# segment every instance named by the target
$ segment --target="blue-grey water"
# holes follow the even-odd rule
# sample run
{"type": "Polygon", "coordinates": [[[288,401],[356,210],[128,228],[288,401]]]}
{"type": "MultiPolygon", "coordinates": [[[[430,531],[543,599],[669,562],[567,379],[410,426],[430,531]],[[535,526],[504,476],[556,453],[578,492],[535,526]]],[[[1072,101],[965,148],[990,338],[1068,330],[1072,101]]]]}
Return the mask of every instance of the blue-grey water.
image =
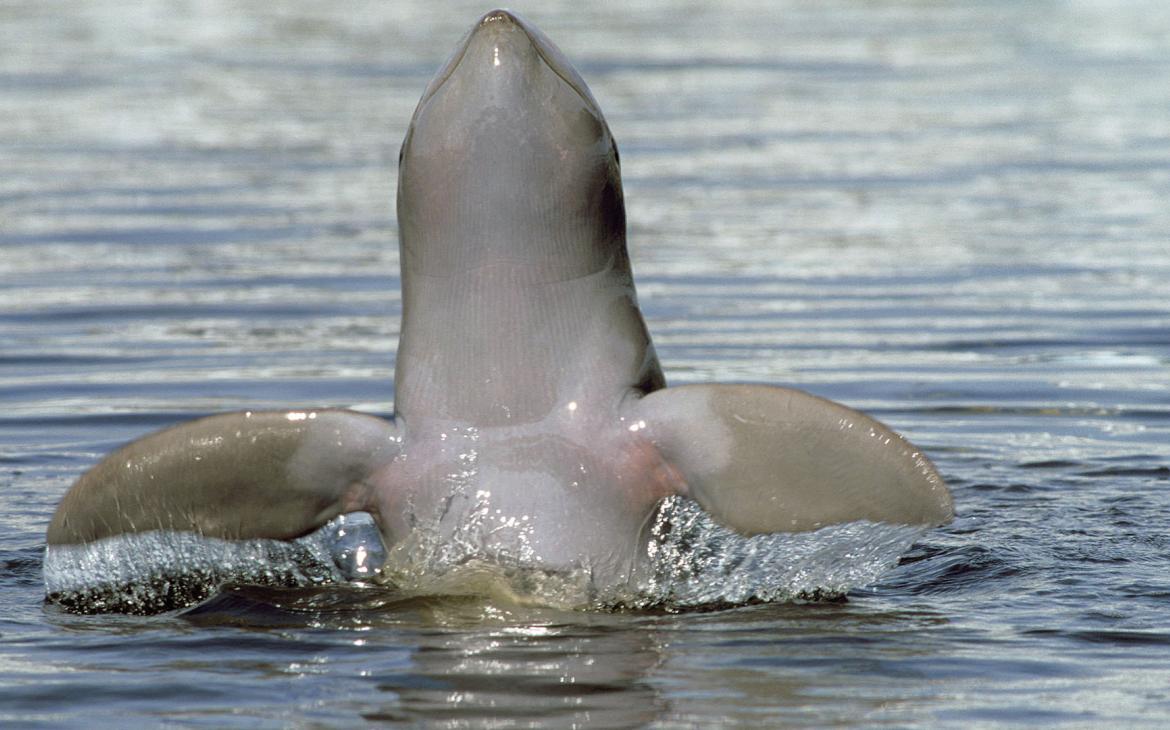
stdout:
{"type": "Polygon", "coordinates": [[[1033,725],[1162,727],[1170,720],[1170,7],[1161,2],[666,2],[549,2],[517,8],[551,35],[580,68],[606,113],[622,153],[632,253],[643,309],[670,382],[739,381],[793,385],[868,411],[902,431],[929,453],[954,489],[959,519],[922,537],[895,569],[837,603],[768,603],[708,612],[588,612],[337,588],[232,590],[186,616],[76,616],[42,603],[44,530],[56,503],[78,474],[115,446],[166,424],[225,409],[351,404],[389,413],[400,303],[394,206],[396,151],[424,84],[484,5],[469,3],[55,2],[0,2],[0,726],[352,727],[365,721],[444,727],[953,726],[1033,725]]]}

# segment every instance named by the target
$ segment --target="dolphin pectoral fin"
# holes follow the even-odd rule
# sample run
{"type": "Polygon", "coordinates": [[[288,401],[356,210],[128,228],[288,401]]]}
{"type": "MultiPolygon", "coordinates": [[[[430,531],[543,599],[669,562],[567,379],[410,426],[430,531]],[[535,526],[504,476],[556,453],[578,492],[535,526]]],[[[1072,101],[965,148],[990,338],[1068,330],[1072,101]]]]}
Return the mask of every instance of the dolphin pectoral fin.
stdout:
{"type": "Polygon", "coordinates": [[[299,412],[239,412],[206,417],[148,435],[117,450],[84,474],[61,500],[47,531],[49,545],[87,542],[124,533],[158,530],[186,531],[226,539],[274,538],[291,539],[306,534],[339,514],[365,508],[368,498],[366,481],[375,470],[394,459],[401,447],[400,427],[393,422],[353,411],[324,410],[299,412]]]}
{"type": "Polygon", "coordinates": [[[953,504],[949,490],[927,457],[910,442],[872,418],[840,404],[796,390],[761,385],[690,385],[656,391],[639,400],[626,415],[630,429],[648,437],[684,486],[683,490],[721,523],[743,534],[807,531],[831,524],[862,520],[902,524],[941,525],[953,519],[953,504]]]}

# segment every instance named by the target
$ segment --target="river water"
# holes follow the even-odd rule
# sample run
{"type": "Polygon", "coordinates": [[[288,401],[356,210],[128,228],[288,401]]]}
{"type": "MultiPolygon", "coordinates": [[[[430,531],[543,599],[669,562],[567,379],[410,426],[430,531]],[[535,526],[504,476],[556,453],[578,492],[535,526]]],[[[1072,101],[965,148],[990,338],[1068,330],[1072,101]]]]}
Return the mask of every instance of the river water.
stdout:
{"type": "Polygon", "coordinates": [[[235,589],[182,616],[77,616],[43,604],[44,529],[58,499],[81,471],[120,443],[181,419],[227,409],[349,404],[389,413],[400,301],[393,206],[397,150],[417,96],[464,30],[488,7],[467,3],[63,2],[0,3],[0,726],[348,727],[364,720],[443,727],[899,726],[1164,726],[1170,719],[1170,8],[1163,3],[1053,2],[545,2],[526,11],[574,60],[604,109],[622,152],[632,255],[644,312],[670,382],[740,381],[793,385],[865,410],[902,431],[930,454],[956,493],[957,521],[921,537],[893,570],[837,602],[756,604],[701,612],[586,612],[355,589],[235,589]]]}

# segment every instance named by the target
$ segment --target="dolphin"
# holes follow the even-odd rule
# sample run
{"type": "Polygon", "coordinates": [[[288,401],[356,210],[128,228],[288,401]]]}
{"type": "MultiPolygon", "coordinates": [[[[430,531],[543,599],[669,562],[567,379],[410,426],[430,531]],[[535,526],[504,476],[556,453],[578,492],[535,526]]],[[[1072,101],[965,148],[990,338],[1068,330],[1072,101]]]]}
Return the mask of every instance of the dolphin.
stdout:
{"type": "Polygon", "coordinates": [[[952,495],[922,450],[866,414],[796,389],[754,384],[696,384],[668,388],[637,302],[630,264],[618,151],[606,120],[582,77],[544,33],[514,13],[497,9],[481,16],[426,88],[414,113],[400,153],[397,205],[403,308],[395,375],[395,411],[389,419],[343,409],[227,413],[194,420],[146,436],[119,449],[84,473],[63,497],[47,530],[48,547],[91,543],[126,534],[171,531],[227,540],[298,539],[348,511],[371,513],[394,564],[423,543],[471,542],[480,559],[554,572],[584,570],[599,585],[616,585],[635,577],[646,561],[651,522],[664,499],[676,495],[694,500],[717,522],[742,535],[809,531],[854,520],[931,527],[953,519],[952,495]]]}

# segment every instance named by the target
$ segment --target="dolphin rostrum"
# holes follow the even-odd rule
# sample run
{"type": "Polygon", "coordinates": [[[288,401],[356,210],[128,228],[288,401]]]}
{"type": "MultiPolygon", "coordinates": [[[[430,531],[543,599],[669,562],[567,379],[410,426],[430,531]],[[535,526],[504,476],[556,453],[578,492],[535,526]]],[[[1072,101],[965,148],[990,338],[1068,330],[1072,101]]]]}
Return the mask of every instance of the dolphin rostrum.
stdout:
{"type": "Polygon", "coordinates": [[[854,520],[933,527],[953,518],[951,494],[927,457],[907,440],[860,412],[800,391],[764,385],[707,384],[667,388],[637,302],[630,267],[618,153],[607,123],[586,84],[556,46],[535,27],[508,11],[495,10],[480,18],[422,94],[401,149],[398,192],[403,311],[396,371],[395,413],[389,420],[341,409],[217,414],[148,435],[114,452],[83,475],[62,499],[47,531],[49,549],[132,533],[172,531],[230,540],[298,538],[345,512],[372,513],[394,563],[422,540],[473,540],[482,559],[554,571],[585,569],[601,585],[630,580],[645,560],[652,518],[664,498],[677,494],[697,501],[717,522],[743,535],[806,531],[854,520]]]}

